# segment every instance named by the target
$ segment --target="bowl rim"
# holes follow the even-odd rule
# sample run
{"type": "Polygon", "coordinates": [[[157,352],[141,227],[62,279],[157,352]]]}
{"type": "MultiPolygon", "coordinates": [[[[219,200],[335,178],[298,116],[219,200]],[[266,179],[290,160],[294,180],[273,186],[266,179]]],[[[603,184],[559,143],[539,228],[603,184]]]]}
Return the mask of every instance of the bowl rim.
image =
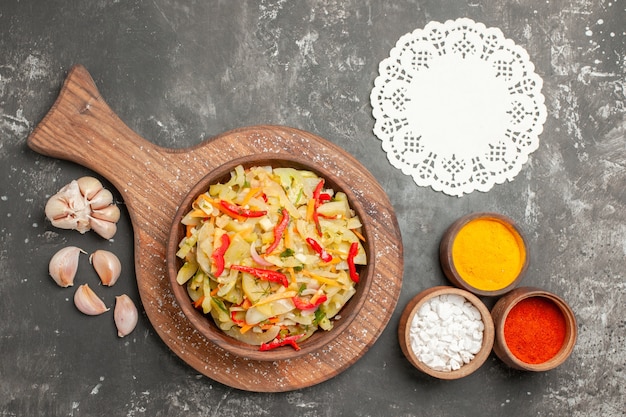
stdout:
{"type": "Polygon", "coordinates": [[[440,264],[445,275],[451,283],[476,295],[492,297],[504,295],[518,286],[525,276],[530,263],[530,258],[528,241],[521,229],[515,221],[509,217],[500,213],[488,212],[476,212],[464,215],[453,222],[446,230],[440,242],[439,251],[439,256],[440,264]],[[454,265],[452,250],[455,239],[461,229],[470,222],[478,219],[494,219],[510,226],[519,237],[524,247],[525,258],[519,273],[514,280],[505,287],[495,290],[485,290],[474,287],[464,280],[454,265]]]}
{"type": "Polygon", "coordinates": [[[555,368],[565,362],[571,354],[576,343],[578,331],[576,318],[574,312],[565,300],[553,293],[543,289],[535,287],[528,286],[517,288],[497,301],[492,310],[496,334],[494,344],[494,351],[501,360],[514,369],[538,372],[548,371],[555,368]],[[547,361],[537,364],[532,364],[524,362],[516,357],[508,347],[504,335],[504,326],[508,315],[514,306],[523,300],[534,297],[539,297],[548,299],[554,303],[559,309],[565,318],[567,330],[564,343],[559,352],[547,361]]]}
{"type": "Polygon", "coordinates": [[[166,249],[166,258],[167,272],[171,289],[181,310],[197,332],[218,347],[237,356],[250,360],[275,361],[293,359],[303,355],[314,353],[325,346],[329,337],[333,338],[348,328],[364,306],[371,290],[376,263],[374,240],[369,238],[374,232],[367,221],[367,212],[351,189],[339,178],[322,166],[316,167],[312,161],[305,160],[294,155],[286,155],[263,152],[244,156],[230,160],[209,171],[185,194],[176,211],[169,230],[166,249]],[[300,345],[300,350],[296,350],[289,346],[280,347],[264,352],[259,351],[259,347],[238,341],[217,328],[212,318],[203,314],[193,307],[184,285],[179,285],[175,279],[182,261],[176,256],[183,229],[180,222],[189,209],[191,202],[200,194],[206,192],[211,184],[224,180],[239,164],[247,168],[257,166],[288,167],[312,171],[325,180],[327,186],[346,194],[351,208],[355,211],[361,220],[365,242],[362,242],[367,256],[367,265],[359,267],[360,279],[355,288],[356,292],[338,314],[339,318],[333,321],[334,325],[330,331],[318,330],[308,339],[300,345]],[[349,305],[349,315],[342,314],[349,305]]]}
{"type": "Polygon", "coordinates": [[[490,312],[486,305],[475,295],[466,290],[452,286],[441,285],[426,289],[414,296],[409,302],[402,313],[398,330],[398,334],[402,351],[409,362],[416,368],[424,373],[436,378],[446,380],[450,380],[462,378],[471,374],[481,367],[490,355],[493,347],[495,330],[493,320],[490,312]],[[432,369],[418,359],[417,355],[413,351],[411,347],[410,334],[410,327],[413,319],[418,311],[425,302],[435,297],[446,294],[454,294],[462,296],[479,310],[484,325],[483,336],[483,343],[480,350],[469,363],[463,365],[458,370],[446,371],[440,371],[432,369]]]}

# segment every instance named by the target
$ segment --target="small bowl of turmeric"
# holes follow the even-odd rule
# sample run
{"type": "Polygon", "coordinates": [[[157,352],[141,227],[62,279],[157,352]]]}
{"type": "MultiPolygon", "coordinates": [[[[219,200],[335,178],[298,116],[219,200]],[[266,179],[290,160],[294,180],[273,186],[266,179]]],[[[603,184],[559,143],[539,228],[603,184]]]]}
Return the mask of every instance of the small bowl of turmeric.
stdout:
{"type": "Polygon", "coordinates": [[[519,287],[500,298],[491,310],[495,328],[495,339],[493,349],[494,353],[506,364],[513,369],[537,372],[550,370],[562,364],[572,353],[577,337],[577,325],[573,311],[561,297],[544,290],[532,287],[519,287]]]}
{"type": "Polygon", "coordinates": [[[521,231],[514,221],[508,217],[497,213],[479,212],[463,216],[450,225],[444,234],[440,243],[440,262],[444,273],[450,282],[459,287],[480,296],[499,296],[508,292],[517,286],[522,279],[528,267],[529,259],[526,241],[521,231]]]}

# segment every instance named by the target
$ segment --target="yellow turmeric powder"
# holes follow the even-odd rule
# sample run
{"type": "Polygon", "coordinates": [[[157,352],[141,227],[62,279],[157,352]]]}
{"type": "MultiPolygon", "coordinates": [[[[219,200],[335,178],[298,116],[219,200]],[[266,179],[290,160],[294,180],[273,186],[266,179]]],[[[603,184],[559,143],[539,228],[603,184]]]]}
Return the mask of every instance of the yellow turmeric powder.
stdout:
{"type": "Polygon", "coordinates": [[[467,223],[459,231],[453,243],[452,252],[453,264],[459,275],[470,285],[477,289],[485,291],[495,291],[506,287],[514,281],[522,270],[526,257],[526,252],[523,240],[516,230],[509,224],[494,218],[478,218],[467,223]]]}

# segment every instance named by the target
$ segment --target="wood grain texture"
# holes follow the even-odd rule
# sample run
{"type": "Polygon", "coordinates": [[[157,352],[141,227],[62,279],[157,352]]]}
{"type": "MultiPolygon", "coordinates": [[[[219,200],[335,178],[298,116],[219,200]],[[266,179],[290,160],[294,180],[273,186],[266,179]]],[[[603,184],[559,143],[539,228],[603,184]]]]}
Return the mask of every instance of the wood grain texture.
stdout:
{"type": "Polygon", "coordinates": [[[357,160],[335,145],[308,132],[281,126],[257,126],[232,130],[187,149],[170,149],[157,146],[142,138],[125,125],[103,100],[92,78],[83,66],[73,66],[53,107],[28,138],[28,147],[44,155],[69,160],[93,170],[111,182],[123,197],[133,224],[136,278],[142,304],[150,321],[161,338],[179,357],[199,372],[214,380],[241,390],[272,392],[288,391],[317,384],[335,376],[357,361],[375,342],[389,321],[397,303],[402,284],[403,256],[401,235],[394,211],[385,193],[376,180],[357,160]],[[374,231],[369,242],[373,247],[375,270],[371,291],[359,317],[330,344],[316,352],[288,361],[266,362],[234,357],[200,335],[182,313],[173,295],[167,276],[165,253],[169,231],[178,206],[189,190],[210,171],[233,159],[255,154],[298,155],[341,177],[363,206],[374,231]]]}

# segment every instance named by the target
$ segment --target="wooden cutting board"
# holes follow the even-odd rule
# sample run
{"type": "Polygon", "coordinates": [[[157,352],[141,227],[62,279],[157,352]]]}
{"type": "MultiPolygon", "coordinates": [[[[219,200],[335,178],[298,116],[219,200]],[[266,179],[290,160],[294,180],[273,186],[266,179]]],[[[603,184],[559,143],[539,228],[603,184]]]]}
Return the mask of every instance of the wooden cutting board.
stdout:
{"type": "Polygon", "coordinates": [[[133,228],[136,278],[143,308],[159,336],[179,357],[199,372],[216,381],[238,389],[263,392],[281,392],[311,386],[329,379],[351,366],[372,346],[386,326],[396,306],[402,285],[403,255],[401,236],[395,213],[384,191],[373,176],[354,158],[336,145],[308,132],[281,126],[257,126],[232,130],[187,149],[168,149],[157,146],[142,138],[123,123],[104,101],[90,75],[83,66],[73,66],[53,107],[28,138],[28,146],[37,152],[52,157],[69,160],[86,167],[101,175],[113,184],[121,195],[129,212],[133,228]],[[169,229],[179,204],[190,189],[208,172],[233,159],[258,153],[291,156],[296,155],[320,165],[331,172],[341,172],[342,179],[354,192],[369,217],[363,220],[372,224],[375,231],[370,241],[376,255],[374,281],[360,316],[329,345],[318,351],[293,360],[276,362],[254,361],[229,355],[197,332],[181,311],[172,293],[167,274],[165,255],[169,229]]]}

